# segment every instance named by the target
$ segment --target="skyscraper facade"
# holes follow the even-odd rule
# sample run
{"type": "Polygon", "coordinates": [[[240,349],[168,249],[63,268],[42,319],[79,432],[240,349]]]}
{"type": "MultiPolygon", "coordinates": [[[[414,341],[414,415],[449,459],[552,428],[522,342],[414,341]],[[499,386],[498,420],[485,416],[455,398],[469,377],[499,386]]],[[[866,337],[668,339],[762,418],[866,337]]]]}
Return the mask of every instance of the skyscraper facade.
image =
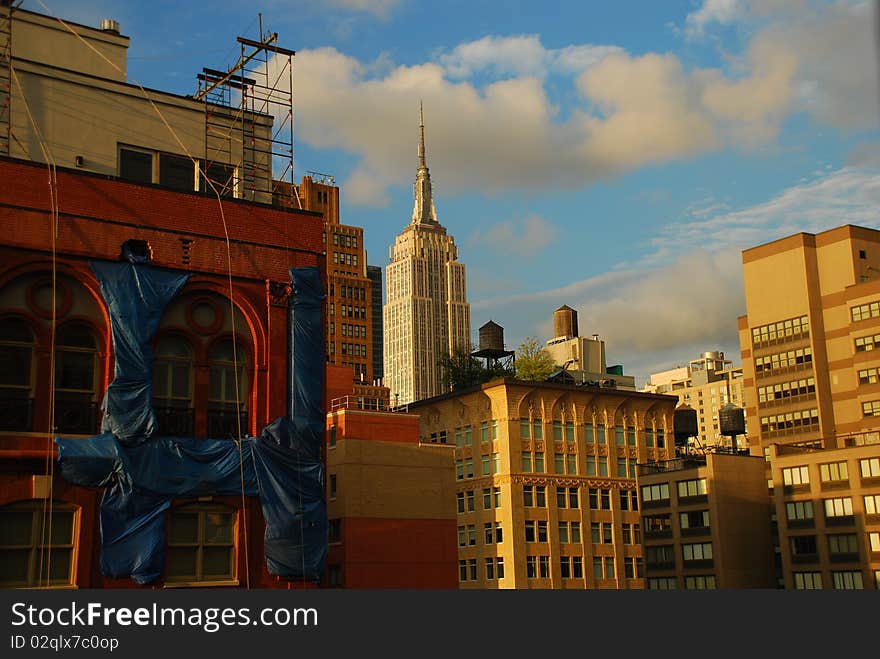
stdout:
{"type": "Polygon", "coordinates": [[[414,189],[414,208],[410,223],[397,237],[390,253],[390,262],[386,269],[386,302],[384,306],[384,362],[385,386],[390,388],[392,404],[401,405],[444,393],[441,359],[459,349],[469,350],[470,314],[466,297],[465,266],[457,261],[457,249],[453,238],[439,222],[433,200],[431,179],[426,163],[423,115],[420,108],[418,159],[419,163],[414,189]]]}

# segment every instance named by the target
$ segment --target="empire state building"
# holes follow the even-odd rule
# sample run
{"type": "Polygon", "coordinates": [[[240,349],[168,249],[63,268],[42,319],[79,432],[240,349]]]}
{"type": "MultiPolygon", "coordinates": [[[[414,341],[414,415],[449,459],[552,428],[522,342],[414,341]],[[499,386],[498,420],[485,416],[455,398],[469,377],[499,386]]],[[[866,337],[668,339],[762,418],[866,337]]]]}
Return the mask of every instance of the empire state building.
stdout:
{"type": "Polygon", "coordinates": [[[414,207],[410,223],[396,238],[386,270],[386,302],[384,306],[384,384],[390,388],[392,403],[401,405],[444,393],[440,360],[459,349],[470,350],[470,312],[466,297],[465,266],[457,261],[457,249],[453,238],[438,221],[432,195],[432,185],[425,154],[425,133],[422,109],[420,104],[419,123],[418,166],[414,189],[414,207]]]}

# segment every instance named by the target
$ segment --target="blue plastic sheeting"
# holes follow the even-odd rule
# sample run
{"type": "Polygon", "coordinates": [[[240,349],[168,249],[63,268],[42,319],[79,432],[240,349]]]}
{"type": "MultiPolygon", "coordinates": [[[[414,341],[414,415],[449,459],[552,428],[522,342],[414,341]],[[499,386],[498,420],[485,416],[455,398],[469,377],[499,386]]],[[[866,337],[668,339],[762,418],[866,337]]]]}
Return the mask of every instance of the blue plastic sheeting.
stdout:
{"type": "Polygon", "coordinates": [[[278,419],[265,428],[260,437],[240,441],[159,437],[151,404],[152,340],[165,307],[186,281],[186,275],[178,275],[141,263],[92,263],[111,313],[117,374],[105,397],[108,419],[102,428],[103,434],[89,439],[57,438],[59,471],[66,480],[79,485],[106,488],[101,504],[102,574],[112,577],[131,577],[142,585],[158,579],[164,570],[166,513],[173,499],[215,495],[259,496],[265,523],[265,549],[268,572],[275,575],[318,582],[323,574],[327,551],[327,525],[323,467],[321,456],[325,420],[323,408],[324,366],[322,345],[320,273],[317,268],[293,269],[290,326],[292,392],[288,409],[303,413],[278,419]],[[307,353],[316,349],[318,358],[307,353]]]}
{"type": "Polygon", "coordinates": [[[59,471],[66,480],[77,485],[106,488],[101,504],[102,574],[111,577],[131,577],[141,585],[159,579],[164,570],[166,538],[166,513],[173,499],[217,495],[259,496],[266,525],[265,552],[270,574],[319,582],[326,559],[327,525],[324,501],[324,477],[319,455],[299,440],[301,432],[291,420],[281,417],[266,428],[260,437],[241,441],[157,437],[135,446],[125,446],[109,433],[88,439],[57,438],[59,471]]]}
{"type": "Polygon", "coordinates": [[[320,270],[315,266],[290,269],[292,289],[289,317],[291,333],[290,385],[291,393],[288,415],[292,418],[304,418],[319,423],[321,437],[323,437],[326,421],[323,403],[325,372],[324,338],[321,318],[323,303],[325,298],[320,270]]]}
{"type": "Polygon", "coordinates": [[[102,294],[109,310],[115,362],[115,377],[107,389],[102,407],[104,413],[101,431],[115,435],[124,444],[131,445],[145,441],[156,431],[156,419],[151,405],[152,389],[152,341],[167,305],[187,281],[189,275],[131,262],[92,262],[91,266],[100,284],[102,294]]]}

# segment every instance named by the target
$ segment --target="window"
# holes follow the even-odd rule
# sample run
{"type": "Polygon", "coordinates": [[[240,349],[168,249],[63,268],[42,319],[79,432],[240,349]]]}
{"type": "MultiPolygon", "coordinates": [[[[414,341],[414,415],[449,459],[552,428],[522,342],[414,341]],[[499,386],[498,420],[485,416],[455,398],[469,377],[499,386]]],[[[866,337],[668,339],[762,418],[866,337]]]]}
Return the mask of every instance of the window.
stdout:
{"type": "Polygon", "coordinates": [[[829,552],[833,560],[835,555],[843,555],[850,556],[854,555],[856,561],[858,554],[858,540],[856,534],[833,534],[828,536],[828,542],[829,552]]]}
{"type": "Polygon", "coordinates": [[[481,465],[482,475],[491,475],[491,470],[490,455],[481,455],[481,465]]]}
{"type": "Polygon", "coordinates": [[[608,523],[601,523],[601,540],[602,544],[613,544],[613,528],[612,524],[608,523]]]}
{"type": "Polygon", "coordinates": [[[565,474],[565,454],[556,453],[554,456],[554,473],[559,474],[565,474]]]}
{"type": "Polygon", "coordinates": [[[195,504],[181,507],[171,511],[168,517],[168,549],[166,563],[166,580],[170,582],[227,582],[235,579],[235,541],[237,514],[233,509],[218,505],[195,504]]]}
{"type": "Polygon", "coordinates": [[[876,478],[880,477],[880,458],[869,458],[860,460],[860,470],[862,478],[876,478]]]}
{"type": "Polygon", "coordinates": [[[33,427],[33,380],[35,336],[29,325],[22,320],[15,318],[5,318],[0,321],[0,430],[17,431],[31,431],[33,427]]]}
{"type": "Polygon", "coordinates": [[[615,429],[615,444],[618,446],[624,446],[624,430],[623,426],[615,426],[614,431],[615,429]]]}
{"type": "Polygon", "coordinates": [[[577,456],[574,454],[566,454],[566,470],[568,474],[573,475],[577,475],[577,456]]]}
{"type": "Polygon", "coordinates": [[[488,580],[500,579],[504,577],[503,570],[503,558],[499,557],[490,557],[485,558],[486,578],[488,580]]]}
{"type": "Polygon", "coordinates": [[[249,393],[247,373],[248,369],[247,354],[241,345],[226,338],[215,343],[208,352],[209,370],[209,386],[207,432],[209,437],[220,438],[238,438],[247,434],[248,426],[247,403],[249,393]]]}
{"type": "Polygon", "coordinates": [[[794,588],[800,590],[822,590],[822,580],[820,572],[793,572],[794,582],[794,588]]]}
{"type": "Polygon", "coordinates": [[[598,444],[606,444],[606,436],[605,427],[603,424],[599,424],[596,428],[596,435],[598,444]]]}
{"type": "Polygon", "coordinates": [[[335,474],[330,474],[329,481],[329,497],[331,500],[337,498],[337,478],[335,474]]]}
{"type": "Polygon", "coordinates": [[[474,503],[474,491],[470,490],[465,493],[466,494],[467,512],[474,512],[475,508],[474,503]]]}
{"type": "Polygon", "coordinates": [[[794,340],[795,339],[809,336],[809,322],[807,316],[803,316],[781,321],[758,327],[752,328],[752,339],[756,347],[765,344],[771,344],[794,340]]]}
{"type": "Polygon", "coordinates": [[[685,562],[693,561],[712,560],[712,543],[693,543],[682,545],[682,557],[685,562]]]}
{"type": "Polygon", "coordinates": [[[861,337],[854,339],[855,349],[856,352],[871,351],[880,345],[880,335],[871,335],[869,336],[861,337]]]}
{"type": "Polygon", "coordinates": [[[195,188],[195,166],[192,160],[187,157],[161,153],[159,156],[159,184],[180,191],[193,191],[195,188]]]}
{"type": "Polygon", "coordinates": [[[458,546],[463,547],[467,545],[466,536],[466,526],[462,525],[457,526],[458,540],[458,546]]]}
{"type": "Polygon", "coordinates": [[[716,589],[716,580],[714,575],[697,575],[693,576],[685,576],[685,590],[712,590],[716,589]]]}
{"type": "Polygon", "coordinates": [[[701,479],[695,479],[683,481],[679,481],[677,484],[679,498],[682,498],[706,495],[706,478],[701,479]]]}
{"type": "Polygon", "coordinates": [[[474,581],[477,580],[477,563],[476,559],[468,559],[468,564],[469,576],[470,580],[474,581]]]}
{"type": "Polygon", "coordinates": [[[558,535],[560,544],[565,544],[569,543],[569,527],[567,522],[558,522],[558,535]]]}
{"type": "Polygon", "coordinates": [[[537,578],[537,556],[526,556],[527,578],[537,578]]]}
{"type": "Polygon", "coordinates": [[[467,565],[467,561],[462,558],[459,562],[459,578],[460,582],[464,582],[468,580],[467,565]]]}
{"type": "Polygon", "coordinates": [[[522,452],[522,472],[529,473],[533,471],[533,467],[532,452],[522,452]]]}
{"type": "Polygon", "coordinates": [[[853,515],[852,502],[851,497],[842,497],[840,498],[825,499],[824,502],[826,518],[837,518],[851,516],[853,515]]]}
{"type": "Polygon", "coordinates": [[[474,474],[473,465],[473,458],[466,458],[464,461],[464,474],[465,478],[473,478],[474,474]]]}
{"type": "Polygon", "coordinates": [[[621,478],[627,477],[628,470],[627,469],[627,460],[624,458],[617,458],[617,476],[621,478]]]}
{"type": "Polygon", "coordinates": [[[782,469],[784,485],[791,486],[805,485],[809,484],[809,475],[807,466],[799,466],[797,467],[786,468],[782,469]]]}
{"type": "Polygon", "coordinates": [[[851,314],[852,322],[856,322],[870,318],[874,318],[880,316],[880,302],[873,302],[865,304],[851,307],[851,314]]]}
{"type": "Polygon", "coordinates": [[[544,460],[544,452],[537,452],[534,454],[535,462],[535,472],[539,473],[543,473],[545,471],[544,460]]]}
{"type": "Polygon", "coordinates": [[[875,515],[880,514],[880,494],[876,495],[865,495],[864,498],[865,513],[868,515],[875,515]]]}
{"type": "Polygon", "coordinates": [[[836,571],[832,573],[833,585],[834,589],[846,590],[855,589],[864,589],[861,571],[836,571]]]}
{"type": "Polygon", "coordinates": [[[646,485],[641,487],[642,495],[642,501],[646,503],[651,503],[667,501],[669,500],[669,486],[666,482],[661,484],[651,485],[646,485]]]}
{"type": "Polygon", "coordinates": [[[571,557],[567,556],[560,556],[560,566],[561,578],[566,579],[571,578],[571,557]]]}
{"type": "Polygon", "coordinates": [[[586,444],[594,444],[594,426],[590,423],[584,426],[584,435],[586,444]]]}
{"type": "Polygon", "coordinates": [[[579,491],[577,487],[570,487],[568,491],[569,507],[575,509],[579,507],[579,491]]]}
{"type": "Polygon", "coordinates": [[[549,556],[539,556],[539,574],[540,578],[549,578],[550,574],[549,563],[549,556]]]}
{"type": "Polygon", "coordinates": [[[813,505],[811,501],[801,501],[797,502],[786,502],[786,514],[787,520],[792,521],[811,520],[814,518],[813,505]]]}
{"type": "Polygon", "coordinates": [[[789,538],[792,557],[793,562],[814,562],[817,558],[817,547],[816,536],[812,535],[806,535],[802,536],[793,536],[789,538]]]}
{"type": "Polygon", "coordinates": [[[503,540],[503,536],[501,522],[488,522],[484,524],[484,540],[485,544],[501,543],[503,540]]]}
{"type": "Polygon", "coordinates": [[[615,561],[614,557],[604,557],[604,563],[605,579],[615,579],[615,561]]]}
{"type": "Polygon", "coordinates": [[[460,515],[465,512],[465,500],[463,491],[456,494],[457,507],[457,511],[460,515]]]}
{"type": "Polygon", "coordinates": [[[463,480],[463,462],[460,460],[456,460],[456,480],[463,480]]]}
{"type": "Polygon", "coordinates": [[[600,503],[601,509],[607,510],[611,510],[610,499],[610,490],[600,490],[600,503]]]}
{"type": "Polygon", "coordinates": [[[601,524],[598,522],[591,522],[591,542],[594,544],[600,544],[602,536],[601,535],[601,524]]]}
{"type": "Polygon", "coordinates": [[[152,183],[153,177],[153,154],[149,152],[120,147],[119,152],[119,177],[125,180],[143,184],[148,184],[152,183]]]}
{"type": "Polygon", "coordinates": [[[648,579],[648,590],[673,590],[677,589],[677,580],[673,577],[661,577],[659,578],[652,578],[648,579]]]}
{"type": "Polygon", "coordinates": [[[153,406],[162,435],[180,437],[194,437],[193,381],[194,365],[194,352],[189,342],[179,336],[165,336],[158,341],[155,351],[153,378],[153,406]]]}
{"type": "Polygon", "coordinates": [[[868,538],[869,551],[872,553],[880,553],[880,532],[870,532],[867,534],[868,538]]]}
{"type": "Polygon", "coordinates": [[[671,518],[669,513],[661,515],[644,516],[646,537],[656,537],[666,535],[671,535],[672,530],[671,525],[671,518]]]}
{"type": "Polygon", "coordinates": [[[880,416],[880,401],[877,400],[873,401],[869,401],[862,404],[863,411],[863,415],[866,417],[880,416]]]}
{"type": "Polygon", "coordinates": [[[328,543],[338,543],[342,541],[342,519],[328,519],[328,543]]]}
{"type": "Polygon", "coordinates": [[[847,463],[845,462],[839,462],[820,465],[820,478],[822,482],[848,481],[848,472],[847,463]]]}
{"type": "Polygon", "coordinates": [[[94,434],[98,428],[98,404],[96,400],[97,366],[97,342],[91,328],[81,323],[64,324],[56,333],[55,346],[55,424],[57,431],[76,434],[94,434]]]}
{"type": "Polygon", "coordinates": [[[680,526],[682,530],[687,529],[703,529],[709,527],[709,510],[701,510],[703,511],[684,512],[680,513],[680,526]]]}
{"type": "Polygon", "coordinates": [[[572,578],[582,579],[584,575],[583,570],[583,558],[580,556],[573,556],[572,559],[572,578]]]}
{"type": "Polygon", "coordinates": [[[596,457],[591,455],[586,457],[586,466],[587,472],[586,472],[588,476],[595,476],[597,472],[596,469],[596,457]]]}
{"type": "Polygon", "coordinates": [[[599,477],[607,477],[609,472],[608,471],[608,456],[599,456],[599,477]]]}
{"type": "Polygon", "coordinates": [[[863,369],[858,371],[858,377],[860,385],[869,384],[873,384],[877,383],[880,379],[878,379],[878,368],[871,368],[869,369],[863,369]]]}
{"type": "Polygon", "coordinates": [[[50,507],[47,502],[34,500],[10,504],[0,509],[0,526],[4,530],[0,535],[0,587],[44,587],[48,585],[73,585],[75,572],[75,550],[78,534],[78,510],[72,506],[54,500],[50,507]]]}

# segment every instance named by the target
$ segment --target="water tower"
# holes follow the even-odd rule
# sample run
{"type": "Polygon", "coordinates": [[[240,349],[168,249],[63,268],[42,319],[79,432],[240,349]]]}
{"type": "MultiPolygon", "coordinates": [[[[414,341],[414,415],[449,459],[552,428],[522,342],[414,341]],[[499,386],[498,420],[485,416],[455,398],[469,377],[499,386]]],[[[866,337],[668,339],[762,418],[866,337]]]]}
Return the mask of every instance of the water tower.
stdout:
{"type": "Polygon", "coordinates": [[[513,363],[514,351],[509,351],[504,349],[503,328],[491,320],[479,328],[479,349],[471,354],[472,356],[485,359],[486,370],[497,368],[510,369],[513,363]]]}

